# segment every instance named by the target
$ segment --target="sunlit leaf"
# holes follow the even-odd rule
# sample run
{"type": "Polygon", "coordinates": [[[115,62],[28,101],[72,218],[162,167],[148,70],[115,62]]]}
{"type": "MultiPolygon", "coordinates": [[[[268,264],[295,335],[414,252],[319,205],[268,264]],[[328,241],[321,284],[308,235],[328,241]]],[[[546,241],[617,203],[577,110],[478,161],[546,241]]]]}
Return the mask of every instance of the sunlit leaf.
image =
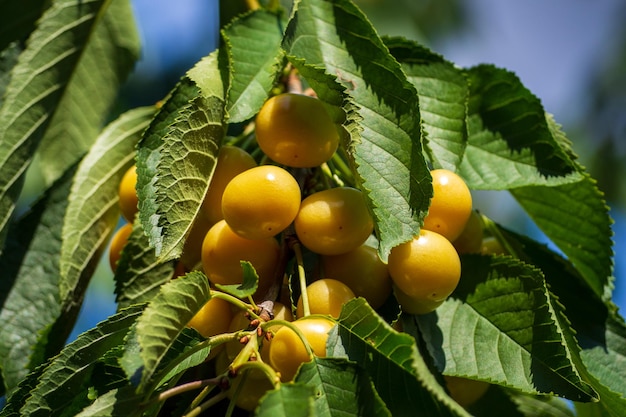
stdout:
{"type": "Polygon", "coordinates": [[[151,381],[152,377],[170,348],[191,319],[210,297],[209,282],[205,275],[199,272],[191,272],[162,286],[159,293],[150,303],[140,318],[137,323],[137,339],[139,343],[140,354],[144,367],[142,371],[140,389],[144,389],[151,381]]]}
{"type": "MultiPolygon", "coordinates": [[[[303,60],[306,65],[322,68],[344,86],[346,93],[356,102],[355,115],[349,115],[350,153],[353,157],[360,185],[367,193],[379,236],[381,256],[385,261],[391,248],[412,238],[417,232],[427,209],[432,190],[429,174],[422,151],[418,98],[414,88],[407,80],[399,64],[391,55],[365,16],[351,2],[314,0],[299,3],[286,31],[284,46],[290,56],[303,60]]],[[[325,96],[316,90],[321,99],[325,100],[325,96]]]]}
{"type": "Polygon", "coordinates": [[[468,112],[468,142],[459,172],[473,189],[507,189],[532,185],[554,185],[580,181],[580,175],[569,153],[562,148],[560,139],[556,138],[547,123],[544,110],[539,100],[527,90],[513,73],[490,65],[479,65],[466,70],[470,87],[470,98],[468,112]]]}
{"type": "Polygon", "coordinates": [[[514,388],[530,394],[555,394],[577,401],[595,401],[598,394],[582,379],[571,357],[580,347],[568,343],[564,333],[572,331],[561,326],[552,300],[548,292],[543,275],[538,269],[508,257],[493,257],[475,255],[462,257],[462,274],[460,282],[452,297],[431,314],[415,317],[426,339],[437,366],[444,374],[478,379],[514,388]]]}
{"type": "Polygon", "coordinates": [[[315,392],[312,386],[301,384],[283,384],[278,389],[270,391],[265,395],[255,413],[256,417],[312,417],[317,416],[313,404],[315,392]]]}
{"type": "Polygon", "coordinates": [[[296,378],[296,382],[301,382],[315,387],[316,393],[314,404],[316,416],[366,416],[370,417],[379,416],[392,416],[376,392],[371,381],[365,372],[357,364],[344,360],[329,358],[315,358],[312,362],[306,363],[302,366],[296,378]]]}
{"type": "Polygon", "coordinates": [[[602,194],[599,190],[595,181],[588,174],[584,174],[582,181],[553,187],[541,186],[527,187],[511,190],[511,193],[538,226],[563,252],[574,265],[596,295],[610,301],[613,284],[613,247],[611,226],[613,222],[609,215],[609,211],[602,194]]]}
{"type": "MultiPolygon", "coordinates": [[[[6,88],[3,105],[0,109],[0,173],[0,241],[4,241],[7,223],[10,218],[21,190],[23,177],[38,146],[47,130],[57,108],[63,99],[69,84],[79,65],[87,44],[93,41],[92,36],[105,14],[105,9],[109,2],[102,0],[59,0],[53,2],[38,21],[37,28],[30,37],[26,48],[13,69],[10,83],[6,88]]],[[[87,96],[91,99],[99,95],[96,91],[87,96]]],[[[98,71],[96,62],[94,71],[98,71]]]]}
{"type": "Polygon", "coordinates": [[[241,17],[232,22],[223,29],[222,35],[229,48],[232,78],[227,104],[230,123],[238,123],[251,118],[256,114],[267,97],[275,82],[276,74],[280,68],[282,53],[280,46],[284,24],[282,16],[260,9],[241,17]]]}
{"type": "Polygon", "coordinates": [[[124,114],[107,126],[87,155],[81,162],[73,183],[63,229],[63,241],[60,264],[61,278],[59,285],[62,303],[69,305],[78,301],[81,289],[85,288],[120,217],[118,202],[118,189],[121,178],[134,161],[134,148],[155,112],[153,106],[132,110],[124,114]]]}
{"type": "Polygon", "coordinates": [[[92,32],[70,81],[65,89],[61,101],[57,104],[54,115],[37,151],[38,161],[43,176],[48,182],[56,178],[85,154],[97,138],[100,131],[116,101],[119,89],[134,66],[135,61],[139,58],[139,37],[136,30],[133,12],[130,0],[111,0],[97,24],[92,32]]]}
{"type": "Polygon", "coordinates": [[[139,209],[141,224],[161,262],[174,259],[181,255],[186,237],[190,231],[208,188],[209,182],[214,170],[219,148],[224,135],[224,111],[223,82],[221,78],[218,53],[214,53],[200,61],[189,73],[192,78],[183,78],[166,101],[139,146],[137,158],[139,209]]]}
{"type": "Polygon", "coordinates": [[[81,389],[86,382],[90,381],[94,368],[101,358],[110,350],[120,345],[129,327],[137,318],[141,312],[142,306],[135,306],[115,315],[102,322],[92,329],[82,334],[73,342],[64,348],[43,370],[36,386],[31,392],[20,411],[24,415],[41,415],[52,416],[63,415],[75,407],[84,407],[87,401],[86,392],[81,389]]]}
{"type": "Polygon", "coordinates": [[[429,369],[424,359],[418,351],[414,337],[395,331],[374,312],[364,299],[358,298],[345,304],[339,319],[337,338],[330,338],[327,346],[329,356],[345,357],[359,364],[369,375],[379,396],[393,415],[411,415],[417,409],[422,410],[425,414],[445,416],[468,416],[466,412],[448,396],[429,369]]]}
{"type": "Polygon", "coordinates": [[[467,128],[466,123],[469,92],[468,82],[461,70],[441,56],[430,51],[419,44],[402,39],[384,39],[387,46],[394,57],[401,63],[409,81],[415,86],[419,97],[420,114],[422,118],[422,128],[426,135],[425,145],[434,168],[441,168],[456,171],[463,156],[467,140],[467,128]]]}

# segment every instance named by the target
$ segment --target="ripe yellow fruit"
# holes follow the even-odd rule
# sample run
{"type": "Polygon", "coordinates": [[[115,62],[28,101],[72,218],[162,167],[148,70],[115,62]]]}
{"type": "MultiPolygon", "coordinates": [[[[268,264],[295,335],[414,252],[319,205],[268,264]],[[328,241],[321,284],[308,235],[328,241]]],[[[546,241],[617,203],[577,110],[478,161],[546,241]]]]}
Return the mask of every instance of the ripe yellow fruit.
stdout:
{"type": "Polygon", "coordinates": [[[373,309],[376,309],[383,305],[392,292],[392,282],[388,270],[387,265],[382,262],[375,248],[364,244],[349,252],[337,255],[322,255],[321,262],[325,276],[341,281],[345,284],[353,291],[355,295],[365,298],[373,309]]]}
{"type": "Polygon", "coordinates": [[[281,164],[291,167],[315,167],[329,160],[335,152],[339,143],[339,133],[332,119],[321,101],[313,97],[290,93],[285,93],[269,98],[264,104],[257,115],[255,129],[258,144],[262,151],[271,159],[281,164]]]}
{"type": "Polygon", "coordinates": [[[461,234],[469,218],[472,211],[472,197],[470,191],[465,182],[460,176],[451,171],[443,169],[431,170],[433,189],[433,196],[431,200],[428,213],[424,220],[424,229],[436,232],[448,239],[448,240],[453,241],[461,234]]]}
{"type": "Polygon", "coordinates": [[[373,231],[374,223],[366,204],[365,198],[360,190],[349,187],[338,187],[317,192],[306,197],[302,202],[298,213],[294,221],[294,225],[297,236],[302,244],[311,251],[324,255],[335,255],[348,252],[363,244],[373,231]]]}
{"type": "MultiPolygon", "coordinates": [[[[308,354],[302,341],[295,332],[288,327],[284,326],[275,333],[269,349],[269,355],[270,363],[275,370],[281,374],[281,381],[291,381],[295,376],[298,369],[302,363],[310,361],[313,358],[308,354]]],[[[335,322],[328,318],[317,316],[308,316],[292,322],[294,326],[298,327],[311,347],[313,354],[319,357],[326,357],[326,345],[329,331],[334,327],[335,322]]]]}
{"type": "Polygon", "coordinates": [[[482,247],[484,232],[483,233],[482,221],[480,218],[480,214],[476,211],[473,210],[461,234],[452,242],[458,253],[480,253],[482,247]]]}
{"type": "Polygon", "coordinates": [[[434,232],[427,230],[421,230],[419,235],[407,242],[392,248],[388,258],[388,269],[394,284],[401,292],[415,302],[421,302],[427,305],[435,307],[446,299],[454,290],[458,284],[461,273],[461,265],[458,253],[452,244],[444,237],[434,232]]]}
{"type": "MultiPolygon", "coordinates": [[[[310,310],[310,314],[315,314],[328,315],[336,319],[340,314],[343,305],[355,297],[354,293],[347,285],[340,281],[328,278],[323,278],[313,282],[307,286],[306,290],[308,297],[308,302],[310,310]]],[[[303,299],[300,297],[297,303],[296,316],[300,318],[304,317],[303,299]]]]}
{"type": "Polygon", "coordinates": [[[481,398],[485,395],[490,386],[488,382],[459,377],[444,375],[444,378],[446,385],[451,397],[462,406],[466,408],[477,402],[481,398]]]}
{"type": "Polygon", "coordinates": [[[123,176],[120,182],[118,191],[119,199],[119,205],[122,216],[130,223],[133,223],[135,217],[138,210],[138,199],[136,191],[137,178],[136,165],[134,165],[128,169],[123,176]]]}
{"type": "Polygon", "coordinates": [[[222,212],[225,220],[233,231],[239,235],[248,239],[262,239],[274,236],[281,232],[290,225],[296,216],[300,207],[301,195],[299,185],[293,176],[286,170],[277,166],[269,165],[264,165],[247,170],[236,176],[227,184],[222,197],[222,212]]]}
{"type": "Polygon", "coordinates": [[[208,190],[203,203],[202,209],[209,223],[213,224],[223,219],[222,208],[222,197],[224,190],[229,182],[237,175],[258,165],[252,156],[243,149],[234,146],[226,145],[220,148],[216,165],[215,170],[211,179],[208,190]]]}
{"type": "Polygon", "coordinates": [[[243,271],[241,267],[241,260],[250,262],[257,272],[259,279],[257,294],[263,295],[272,283],[279,256],[279,245],[275,238],[269,238],[253,240],[243,238],[232,231],[225,221],[221,220],[210,228],[205,237],[202,248],[202,263],[204,272],[212,283],[223,285],[240,284],[243,280],[243,271]]]}
{"type": "Polygon", "coordinates": [[[109,245],[109,263],[112,271],[115,272],[117,268],[117,264],[120,258],[123,249],[127,242],[130,235],[132,231],[132,224],[126,223],[118,229],[114,234],[109,245]]]}
{"type": "MultiPolygon", "coordinates": [[[[196,329],[203,337],[207,338],[227,332],[229,324],[232,320],[233,312],[230,303],[219,298],[210,298],[193,317],[186,326],[196,329]]],[[[223,344],[216,347],[211,350],[208,359],[213,358],[223,350],[223,344]]]]}

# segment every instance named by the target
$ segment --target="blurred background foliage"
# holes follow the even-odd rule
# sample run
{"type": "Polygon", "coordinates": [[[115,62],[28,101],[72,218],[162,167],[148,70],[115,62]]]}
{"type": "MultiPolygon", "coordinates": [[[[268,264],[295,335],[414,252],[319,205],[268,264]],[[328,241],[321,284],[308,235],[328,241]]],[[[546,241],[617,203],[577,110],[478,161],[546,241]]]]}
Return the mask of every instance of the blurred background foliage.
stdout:
{"type": "MultiPolygon", "coordinates": [[[[547,111],[553,114],[573,143],[574,149],[606,195],[615,222],[616,280],[615,302],[626,307],[626,266],[622,257],[626,244],[626,187],[623,180],[626,175],[626,41],[626,3],[621,0],[568,0],[509,2],[494,0],[356,0],[381,35],[403,36],[419,41],[461,67],[488,62],[515,72],[529,89],[541,99],[547,111]]],[[[119,111],[156,102],[165,96],[187,69],[218,46],[218,28],[256,1],[246,0],[188,0],[180,3],[163,0],[133,0],[138,27],[143,41],[143,55],[120,95],[119,111]]],[[[542,236],[507,193],[482,192],[475,195],[476,206],[491,217],[513,229],[542,240],[542,236]]],[[[114,311],[111,275],[107,264],[103,262],[86,297],[84,308],[73,336],[90,327],[114,311]]],[[[290,2],[282,0],[287,9],[290,2]]]]}

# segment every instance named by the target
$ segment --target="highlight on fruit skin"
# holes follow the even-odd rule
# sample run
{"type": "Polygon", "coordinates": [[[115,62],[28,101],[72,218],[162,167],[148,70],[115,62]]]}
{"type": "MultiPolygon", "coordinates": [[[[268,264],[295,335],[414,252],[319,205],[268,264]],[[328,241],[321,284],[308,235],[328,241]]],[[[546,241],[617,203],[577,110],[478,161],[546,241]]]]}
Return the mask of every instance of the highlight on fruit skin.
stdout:
{"type": "Polygon", "coordinates": [[[255,118],[255,130],[257,142],[262,151],[272,160],[289,167],[300,168],[309,168],[318,166],[329,160],[337,150],[340,138],[338,130],[330,115],[321,101],[317,98],[301,94],[289,93],[283,93],[267,99],[255,118]]]}
{"type": "Polygon", "coordinates": [[[432,310],[445,301],[458,285],[461,274],[461,265],[459,256],[453,245],[444,237],[435,232],[422,229],[419,234],[409,241],[394,247],[391,251],[388,258],[388,269],[396,290],[396,297],[405,310],[414,314],[423,314],[432,310]]]}
{"type": "Polygon", "coordinates": [[[472,195],[464,180],[457,174],[451,171],[444,169],[437,169],[429,171],[432,178],[433,194],[427,215],[424,219],[423,228],[424,229],[436,232],[448,239],[448,240],[453,241],[461,234],[472,212],[472,195]]]}

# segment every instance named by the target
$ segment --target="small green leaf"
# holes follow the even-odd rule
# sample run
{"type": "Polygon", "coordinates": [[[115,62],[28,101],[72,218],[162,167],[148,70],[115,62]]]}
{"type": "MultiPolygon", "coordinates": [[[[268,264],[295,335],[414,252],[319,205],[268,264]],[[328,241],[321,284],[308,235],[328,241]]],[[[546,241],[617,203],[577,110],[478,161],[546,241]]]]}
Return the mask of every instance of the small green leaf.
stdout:
{"type": "Polygon", "coordinates": [[[369,417],[380,416],[392,416],[375,390],[371,381],[365,372],[356,364],[342,359],[330,358],[316,358],[313,361],[303,364],[295,381],[316,387],[316,395],[314,403],[316,416],[365,416],[369,417]]]}
{"type": "Polygon", "coordinates": [[[552,300],[540,270],[513,258],[467,255],[462,257],[462,275],[459,285],[451,297],[432,314],[415,317],[424,335],[428,335],[429,349],[438,368],[445,374],[463,377],[469,377],[514,388],[530,394],[555,394],[576,401],[596,401],[597,393],[582,380],[572,358],[580,347],[569,342],[565,334],[571,330],[561,326],[552,300]]]}
{"type": "MultiPolygon", "coordinates": [[[[365,16],[348,0],[328,1],[316,0],[298,3],[287,28],[283,44],[289,56],[301,60],[310,66],[324,69],[327,74],[335,76],[352,100],[352,104],[345,103],[355,114],[349,113],[347,130],[350,135],[349,153],[353,157],[361,188],[365,190],[375,219],[377,232],[380,241],[379,252],[385,261],[391,248],[412,238],[419,230],[421,222],[427,211],[432,191],[430,176],[422,151],[418,97],[414,88],[407,80],[399,64],[391,55],[365,16]]],[[[320,99],[325,97],[317,91],[320,99]]]]}
{"type": "Polygon", "coordinates": [[[128,111],[112,122],[105,128],[81,163],[75,177],[64,222],[60,266],[61,278],[59,285],[62,302],[67,305],[77,303],[92,274],[119,219],[118,194],[119,183],[126,170],[133,164],[134,150],[136,145],[155,112],[152,106],[128,111]]]}
{"type": "Polygon", "coordinates": [[[241,284],[224,285],[216,284],[217,288],[227,293],[239,298],[245,298],[253,295],[256,291],[258,287],[258,276],[254,268],[250,262],[246,261],[239,261],[243,270],[243,279],[241,284]]]}
{"type": "Polygon", "coordinates": [[[416,43],[397,38],[385,39],[385,43],[394,57],[400,62],[408,79],[415,87],[419,96],[420,114],[422,118],[422,128],[425,134],[424,144],[429,150],[430,158],[434,168],[441,168],[456,171],[463,156],[467,140],[467,103],[469,96],[469,83],[460,69],[439,55],[416,43]]]}
{"type": "Polygon", "coordinates": [[[282,384],[279,388],[268,392],[262,399],[255,412],[255,417],[317,417],[313,404],[315,393],[314,388],[309,385],[301,384],[282,384]]]}
{"type": "Polygon", "coordinates": [[[138,318],[143,306],[135,306],[115,315],[100,323],[94,328],[82,334],[73,342],[64,348],[42,371],[37,385],[31,392],[20,411],[24,415],[36,416],[40,415],[53,416],[63,415],[75,404],[79,404],[87,400],[87,393],[83,389],[85,384],[90,381],[92,374],[96,365],[107,352],[119,346],[122,342],[131,324],[138,318]]]}
{"type": "Polygon", "coordinates": [[[228,46],[230,58],[232,79],[227,104],[230,123],[238,123],[248,120],[256,114],[265,100],[274,85],[276,74],[280,69],[282,53],[280,46],[284,24],[281,16],[263,9],[259,9],[236,19],[222,30],[222,36],[228,46]]]}
{"type": "Polygon", "coordinates": [[[191,319],[210,297],[209,281],[204,274],[195,271],[176,279],[162,286],[159,293],[150,303],[137,322],[137,338],[140,348],[140,354],[144,367],[141,378],[140,391],[146,388],[170,348],[191,319]]]}
{"type": "Polygon", "coordinates": [[[487,65],[480,65],[466,70],[470,88],[470,97],[468,113],[468,142],[460,169],[460,174],[472,189],[510,189],[523,186],[536,185],[552,185],[563,184],[580,180],[580,176],[570,154],[562,148],[561,139],[555,137],[546,120],[545,112],[539,100],[527,90],[513,73],[487,65]]]}
{"type": "Polygon", "coordinates": [[[79,310],[67,311],[62,316],[61,301],[58,290],[59,274],[59,258],[63,219],[67,206],[67,197],[75,170],[72,170],[56,184],[47,191],[28,213],[11,225],[8,235],[7,245],[0,259],[0,269],[3,273],[0,283],[0,324],[0,367],[7,390],[11,392],[22,378],[37,365],[49,357],[55,355],[64,346],[79,310]]]}
{"type": "Polygon", "coordinates": [[[374,312],[364,299],[357,298],[344,305],[338,324],[338,337],[329,337],[327,348],[329,356],[345,357],[359,364],[369,375],[379,395],[393,415],[412,415],[418,409],[427,415],[450,416],[468,416],[467,412],[449,397],[429,369],[424,359],[418,351],[414,338],[407,334],[396,332],[374,312]]]}

